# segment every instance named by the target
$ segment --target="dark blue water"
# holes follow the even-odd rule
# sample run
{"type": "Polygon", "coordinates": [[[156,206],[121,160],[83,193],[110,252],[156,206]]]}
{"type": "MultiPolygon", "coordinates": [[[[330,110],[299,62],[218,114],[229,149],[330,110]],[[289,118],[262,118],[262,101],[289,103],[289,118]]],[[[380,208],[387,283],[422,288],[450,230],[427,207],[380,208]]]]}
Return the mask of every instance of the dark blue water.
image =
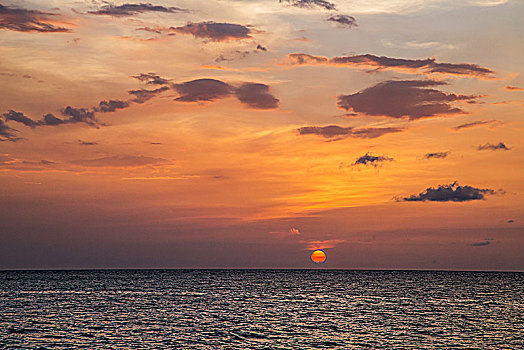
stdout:
{"type": "Polygon", "coordinates": [[[0,349],[330,349],[524,349],[524,273],[335,271],[319,270],[108,270],[102,271],[20,271],[0,272],[0,349]]]}

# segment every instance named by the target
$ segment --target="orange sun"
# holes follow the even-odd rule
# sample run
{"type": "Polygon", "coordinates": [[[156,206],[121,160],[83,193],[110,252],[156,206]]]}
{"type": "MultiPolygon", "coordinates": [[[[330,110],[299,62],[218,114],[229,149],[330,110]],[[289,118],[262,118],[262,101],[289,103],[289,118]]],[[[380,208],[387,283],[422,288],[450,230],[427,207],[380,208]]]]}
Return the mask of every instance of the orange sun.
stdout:
{"type": "Polygon", "coordinates": [[[315,250],[311,255],[311,260],[316,263],[318,264],[323,263],[326,259],[326,254],[321,250],[315,250]]]}

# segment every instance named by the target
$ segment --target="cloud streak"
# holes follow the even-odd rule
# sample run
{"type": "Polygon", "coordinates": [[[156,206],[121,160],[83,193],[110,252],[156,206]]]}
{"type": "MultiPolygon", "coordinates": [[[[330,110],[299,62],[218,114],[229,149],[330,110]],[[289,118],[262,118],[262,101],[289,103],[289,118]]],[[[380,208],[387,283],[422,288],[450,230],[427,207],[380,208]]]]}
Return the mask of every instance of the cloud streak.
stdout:
{"type": "MultiPolygon", "coordinates": [[[[490,69],[476,64],[464,63],[459,64],[449,63],[438,63],[434,58],[420,59],[403,59],[367,54],[347,56],[341,56],[330,58],[322,56],[317,56],[301,53],[290,53],[282,63],[292,66],[309,65],[323,65],[338,66],[379,70],[390,70],[406,71],[416,73],[435,73],[466,76],[486,78],[491,76],[495,73],[490,69]]],[[[351,19],[347,19],[351,23],[351,19]]]]}
{"type": "Polygon", "coordinates": [[[299,135],[315,135],[330,139],[339,140],[347,137],[360,138],[376,138],[388,134],[402,132],[406,129],[396,127],[374,128],[363,128],[343,127],[335,125],[323,126],[325,127],[313,126],[309,126],[298,128],[299,135]]]}
{"type": "Polygon", "coordinates": [[[357,113],[376,116],[386,116],[396,118],[402,118],[406,117],[411,120],[436,116],[454,114],[461,114],[466,113],[461,109],[453,106],[449,103],[460,101],[474,102],[479,96],[467,95],[457,95],[452,93],[448,94],[430,87],[445,85],[447,83],[430,80],[414,80],[394,81],[390,80],[378,84],[353,94],[337,96],[337,104],[339,108],[346,110],[352,110],[357,113]]]}
{"type": "Polygon", "coordinates": [[[171,13],[182,12],[186,12],[187,10],[175,7],[166,7],[158,5],[153,5],[149,3],[131,4],[128,3],[116,6],[113,4],[109,4],[104,6],[100,9],[96,11],[90,11],[87,13],[94,15],[108,15],[116,17],[123,17],[132,16],[140,13],[149,12],[171,13]]]}
{"type": "Polygon", "coordinates": [[[295,7],[311,9],[317,7],[327,10],[336,10],[336,6],[334,3],[324,0],[279,0],[280,4],[284,2],[290,4],[290,5],[295,7]]]}
{"type": "Polygon", "coordinates": [[[139,167],[162,164],[168,161],[162,158],[149,157],[141,155],[139,156],[134,156],[126,155],[124,156],[110,156],[92,159],[77,160],[73,162],[73,164],[80,165],[88,167],[139,167]]]}
{"type": "Polygon", "coordinates": [[[458,131],[459,131],[463,129],[471,128],[484,125],[490,125],[498,123],[502,123],[500,121],[496,120],[489,120],[487,121],[476,121],[459,125],[453,128],[453,130],[458,131]]]}

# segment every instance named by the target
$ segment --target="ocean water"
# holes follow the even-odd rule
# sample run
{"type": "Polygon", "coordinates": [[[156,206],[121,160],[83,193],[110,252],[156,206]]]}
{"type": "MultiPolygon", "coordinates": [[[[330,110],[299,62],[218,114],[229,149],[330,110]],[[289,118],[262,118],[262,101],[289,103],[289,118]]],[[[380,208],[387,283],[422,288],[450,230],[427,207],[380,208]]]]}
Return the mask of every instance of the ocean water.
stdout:
{"type": "Polygon", "coordinates": [[[524,349],[524,273],[295,270],[100,270],[96,271],[0,271],[0,349],[314,349],[524,349]]]}

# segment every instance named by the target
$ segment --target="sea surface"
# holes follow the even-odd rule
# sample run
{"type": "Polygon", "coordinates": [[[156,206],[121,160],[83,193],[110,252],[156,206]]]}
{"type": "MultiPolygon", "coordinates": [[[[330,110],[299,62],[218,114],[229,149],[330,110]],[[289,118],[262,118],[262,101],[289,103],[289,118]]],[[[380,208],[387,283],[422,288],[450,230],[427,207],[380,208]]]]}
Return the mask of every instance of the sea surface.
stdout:
{"type": "Polygon", "coordinates": [[[0,271],[0,349],[329,349],[524,349],[524,273],[387,271],[303,270],[99,270],[95,271],[0,271]]]}

